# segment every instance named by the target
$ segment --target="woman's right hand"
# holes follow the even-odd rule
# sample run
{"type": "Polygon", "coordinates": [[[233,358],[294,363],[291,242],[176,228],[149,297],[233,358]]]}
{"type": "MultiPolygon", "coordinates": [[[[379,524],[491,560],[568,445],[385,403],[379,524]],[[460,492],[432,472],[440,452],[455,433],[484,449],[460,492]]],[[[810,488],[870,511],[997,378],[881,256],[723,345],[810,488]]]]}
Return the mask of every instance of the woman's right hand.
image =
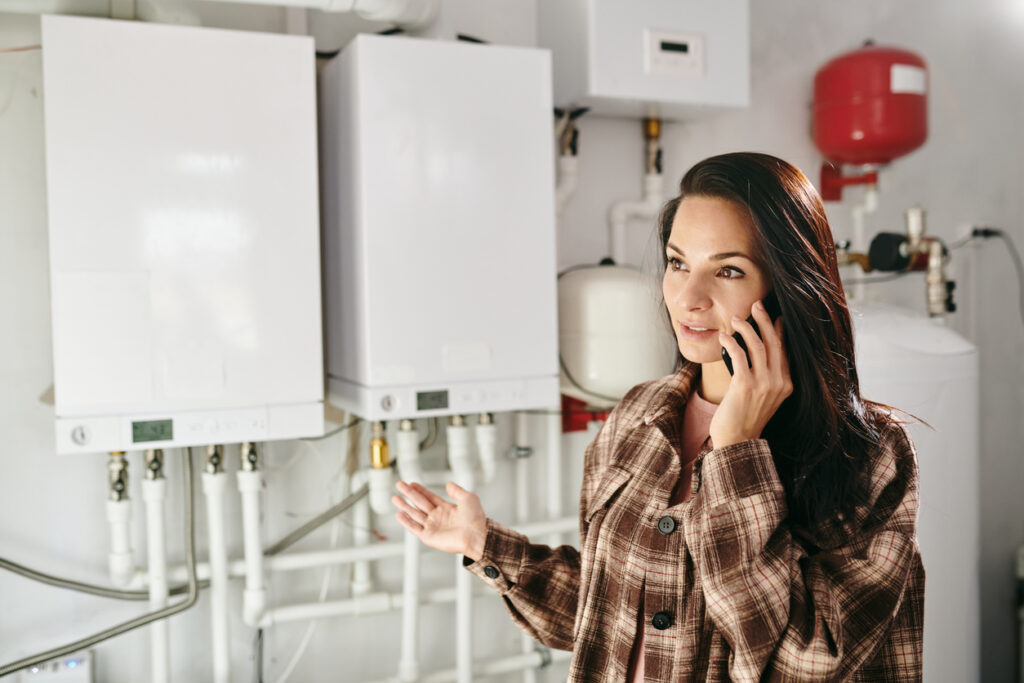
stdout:
{"type": "Polygon", "coordinates": [[[446,491],[457,503],[452,503],[433,493],[420,484],[399,481],[396,486],[402,496],[394,495],[391,501],[399,511],[396,516],[401,525],[428,546],[450,553],[461,553],[475,562],[482,556],[486,537],[486,518],[478,496],[450,481],[446,486],[446,491]]]}

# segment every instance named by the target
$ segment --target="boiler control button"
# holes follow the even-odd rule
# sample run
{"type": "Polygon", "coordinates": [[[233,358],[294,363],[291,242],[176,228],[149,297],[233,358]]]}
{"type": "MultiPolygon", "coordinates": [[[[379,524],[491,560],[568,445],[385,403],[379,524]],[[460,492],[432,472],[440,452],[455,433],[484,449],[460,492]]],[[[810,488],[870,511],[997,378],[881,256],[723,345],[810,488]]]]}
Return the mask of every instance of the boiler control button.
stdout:
{"type": "Polygon", "coordinates": [[[86,445],[90,438],[90,433],[87,427],[83,425],[78,425],[73,428],[71,434],[71,438],[74,443],[78,445],[86,445]]]}

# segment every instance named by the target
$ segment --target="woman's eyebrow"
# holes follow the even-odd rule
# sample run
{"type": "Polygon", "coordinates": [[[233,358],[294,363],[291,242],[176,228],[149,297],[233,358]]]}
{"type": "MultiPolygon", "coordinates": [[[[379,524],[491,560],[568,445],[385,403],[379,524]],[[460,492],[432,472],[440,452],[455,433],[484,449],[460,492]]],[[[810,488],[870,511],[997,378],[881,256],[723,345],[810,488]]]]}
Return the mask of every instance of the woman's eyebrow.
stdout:
{"type": "MultiPolygon", "coordinates": [[[[725,252],[714,254],[708,260],[715,260],[719,261],[734,257],[744,258],[752,262],[754,260],[744,253],[742,252],[735,251],[731,252],[725,252]]],[[[681,256],[685,256],[684,252],[670,242],[667,245],[669,249],[673,250],[681,256]]]]}

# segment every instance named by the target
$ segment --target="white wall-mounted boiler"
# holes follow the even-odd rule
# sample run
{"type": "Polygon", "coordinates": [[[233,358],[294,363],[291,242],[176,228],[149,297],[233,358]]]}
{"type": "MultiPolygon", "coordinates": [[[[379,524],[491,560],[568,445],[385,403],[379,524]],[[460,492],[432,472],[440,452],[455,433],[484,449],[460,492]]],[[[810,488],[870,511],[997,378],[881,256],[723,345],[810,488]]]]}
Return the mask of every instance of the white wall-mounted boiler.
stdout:
{"type": "Polygon", "coordinates": [[[538,4],[538,44],[552,50],[554,66],[554,101],[557,106],[587,106],[593,114],[639,118],[651,116],[667,119],[692,119],[716,108],[748,106],[750,97],[750,41],[748,0],[541,0],[538,4]]]}
{"type": "Polygon", "coordinates": [[[321,434],[324,426],[317,177],[314,50],[312,38],[47,15],[42,20],[57,452],[91,452],[268,440],[321,434]]]}
{"type": "Polygon", "coordinates": [[[548,407],[559,404],[550,54],[543,50],[361,34],[320,74],[320,113],[324,241],[326,343],[329,398],[339,406],[370,420],[548,407]]]}

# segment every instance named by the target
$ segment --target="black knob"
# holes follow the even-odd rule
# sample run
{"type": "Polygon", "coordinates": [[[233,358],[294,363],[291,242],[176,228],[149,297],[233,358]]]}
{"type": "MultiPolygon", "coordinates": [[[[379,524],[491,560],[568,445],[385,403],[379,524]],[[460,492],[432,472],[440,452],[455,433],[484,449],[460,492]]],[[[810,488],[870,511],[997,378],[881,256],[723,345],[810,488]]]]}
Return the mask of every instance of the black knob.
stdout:
{"type": "Polygon", "coordinates": [[[670,516],[662,516],[659,520],[657,525],[658,531],[664,535],[670,535],[676,528],[676,521],[670,516]]]}
{"type": "Polygon", "coordinates": [[[880,233],[873,238],[869,247],[868,257],[870,266],[875,270],[890,271],[905,270],[910,262],[909,256],[902,252],[907,248],[903,247],[907,241],[906,235],[895,233],[880,233]]]}
{"type": "Polygon", "coordinates": [[[667,612],[657,612],[652,619],[652,625],[659,630],[665,630],[671,627],[672,623],[672,616],[667,612]]]}

